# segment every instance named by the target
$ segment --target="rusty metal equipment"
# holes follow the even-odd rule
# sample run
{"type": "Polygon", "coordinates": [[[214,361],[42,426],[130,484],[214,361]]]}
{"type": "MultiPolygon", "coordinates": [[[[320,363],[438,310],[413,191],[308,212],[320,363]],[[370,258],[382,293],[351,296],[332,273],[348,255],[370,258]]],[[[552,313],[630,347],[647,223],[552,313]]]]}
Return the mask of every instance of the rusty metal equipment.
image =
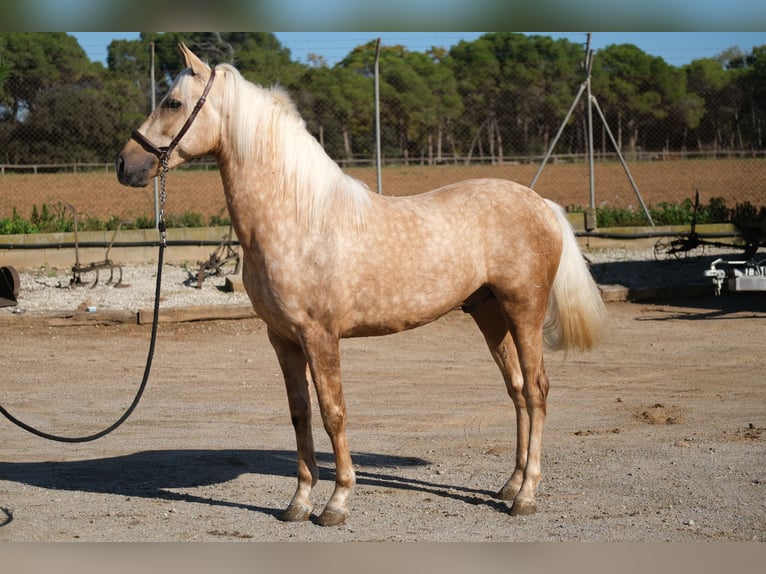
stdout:
{"type": "Polygon", "coordinates": [[[657,241],[654,247],[655,257],[660,260],[672,257],[679,258],[683,256],[700,255],[706,246],[736,249],[742,250],[745,260],[753,259],[760,247],[766,247],[766,228],[761,224],[749,224],[739,221],[732,221],[739,234],[741,241],[735,242],[724,242],[711,240],[696,231],[697,215],[700,204],[700,197],[699,190],[696,190],[689,234],[680,234],[672,238],[662,238],[657,241]]]}
{"type": "Polygon", "coordinates": [[[234,262],[234,267],[233,274],[238,273],[240,265],[240,259],[239,248],[235,244],[233,237],[233,229],[230,224],[227,234],[223,235],[221,241],[207,261],[197,261],[200,266],[197,276],[197,281],[196,288],[202,289],[204,278],[208,275],[220,275],[222,267],[229,263],[234,262]]]}
{"type": "Polygon", "coordinates": [[[75,254],[75,263],[72,268],[72,278],[69,285],[75,287],[88,284],[88,281],[84,282],[82,275],[90,273],[95,273],[95,279],[89,287],[93,288],[98,284],[99,278],[99,270],[109,269],[110,273],[107,284],[111,284],[114,279],[114,270],[117,269],[119,276],[113,286],[118,287],[128,286],[122,284],[122,269],[120,265],[114,263],[109,257],[109,252],[121,227],[124,222],[119,222],[113,233],[109,243],[106,249],[104,260],[83,264],[80,263],[78,234],[78,224],[77,209],[72,205],[67,203],[66,206],[73,212],[74,232],[75,254]]]}
{"type": "Polygon", "coordinates": [[[0,267],[0,307],[17,306],[17,299],[20,289],[20,281],[19,276],[15,268],[10,266],[0,267]]]}

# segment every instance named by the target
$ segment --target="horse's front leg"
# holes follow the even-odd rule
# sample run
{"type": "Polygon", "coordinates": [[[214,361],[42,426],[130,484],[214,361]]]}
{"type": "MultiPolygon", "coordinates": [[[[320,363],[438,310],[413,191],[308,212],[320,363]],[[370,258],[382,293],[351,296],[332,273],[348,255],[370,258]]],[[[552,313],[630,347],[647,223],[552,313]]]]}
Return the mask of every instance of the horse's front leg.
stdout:
{"type": "Polygon", "coordinates": [[[318,327],[306,329],[303,340],[304,350],[308,359],[312,377],[316,390],[324,427],[330,438],[336,463],[336,482],[334,491],[324,510],[317,520],[319,524],[325,526],[334,526],[343,524],[350,515],[348,501],[353,491],[356,480],[346,436],[346,408],[341,385],[339,338],[318,327]]]}
{"type": "Polygon", "coordinates": [[[311,403],[307,377],[307,362],[302,347],[283,338],[269,328],[268,333],[269,339],[276,352],[285,381],[292,422],[296,436],[298,467],[297,471],[298,483],[296,491],[289,505],[283,514],[282,519],[288,521],[304,521],[309,519],[313,506],[310,498],[312,488],[318,480],[318,469],[316,461],[311,425],[311,403]]]}

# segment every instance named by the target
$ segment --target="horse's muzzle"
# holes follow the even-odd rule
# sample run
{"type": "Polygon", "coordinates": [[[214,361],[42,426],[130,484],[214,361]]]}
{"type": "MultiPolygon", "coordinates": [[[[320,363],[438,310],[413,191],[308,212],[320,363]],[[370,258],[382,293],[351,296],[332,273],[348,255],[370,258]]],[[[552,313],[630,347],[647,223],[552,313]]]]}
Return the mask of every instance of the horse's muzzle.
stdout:
{"type": "Polygon", "coordinates": [[[158,159],[154,156],[145,152],[141,149],[129,149],[131,146],[129,142],[116,158],[115,165],[117,178],[120,183],[127,186],[136,187],[143,187],[147,185],[152,177],[156,174],[159,164],[158,159]]]}

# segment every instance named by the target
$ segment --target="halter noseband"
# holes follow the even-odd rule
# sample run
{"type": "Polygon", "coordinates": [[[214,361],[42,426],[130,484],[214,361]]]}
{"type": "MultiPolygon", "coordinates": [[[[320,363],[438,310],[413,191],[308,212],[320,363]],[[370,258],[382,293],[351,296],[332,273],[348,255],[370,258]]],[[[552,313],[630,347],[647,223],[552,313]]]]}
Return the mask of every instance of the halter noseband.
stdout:
{"type": "Polygon", "coordinates": [[[205,102],[215,77],[215,69],[211,69],[210,77],[200,97],[187,120],[168,146],[158,147],[137,130],[132,130],[131,137],[147,151],[157,156],[161,163],[169,158],[177,145],[193,123],[205,102]]]}

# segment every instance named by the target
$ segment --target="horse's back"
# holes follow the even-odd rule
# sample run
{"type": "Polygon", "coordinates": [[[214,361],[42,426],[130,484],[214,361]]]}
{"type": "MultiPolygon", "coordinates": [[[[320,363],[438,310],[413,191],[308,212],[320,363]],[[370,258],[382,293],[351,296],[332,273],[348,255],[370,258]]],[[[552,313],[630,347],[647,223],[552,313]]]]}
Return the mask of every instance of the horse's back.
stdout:
{"type": "Polygon", "coordinates": [[[499,257],[501,252],[508,253],[517,251],[556,252],[560,248],[561,228],[548,202],[532,189],[514,181],[497,178],[483,178],[459,181],[407,199],[412,202],[412,210],[421,213],[426,221],[433,220],[438,224],[445,221],[453,234],[465,236],[465,240],[481,241],[488,256],[499,257]]]}
{"type": "Polygon", "coordinates": [[[527,291],[532,285],[551,284],[559,263],[562,245],[562,228],[548,202],[533,190],[519,183],[503,179],[472,179],[455,183],[433,191],[433,198],[444,197],[464,226],[470,227],[472,235],[481,241],[485,283],[510,290],[527,291]]]}
{"type": "Polygon", "coordinates": [[[444,197],[469,197],[473,199],[486,198],[493,198],[501,203],[510,205],[529,202],[533,204],[545,201],[538,193],[524,185],[508,179],[498,178],[474,178],[454,182],[419,195],[410,197],[419,198],[427,201],[444,197]]]}

